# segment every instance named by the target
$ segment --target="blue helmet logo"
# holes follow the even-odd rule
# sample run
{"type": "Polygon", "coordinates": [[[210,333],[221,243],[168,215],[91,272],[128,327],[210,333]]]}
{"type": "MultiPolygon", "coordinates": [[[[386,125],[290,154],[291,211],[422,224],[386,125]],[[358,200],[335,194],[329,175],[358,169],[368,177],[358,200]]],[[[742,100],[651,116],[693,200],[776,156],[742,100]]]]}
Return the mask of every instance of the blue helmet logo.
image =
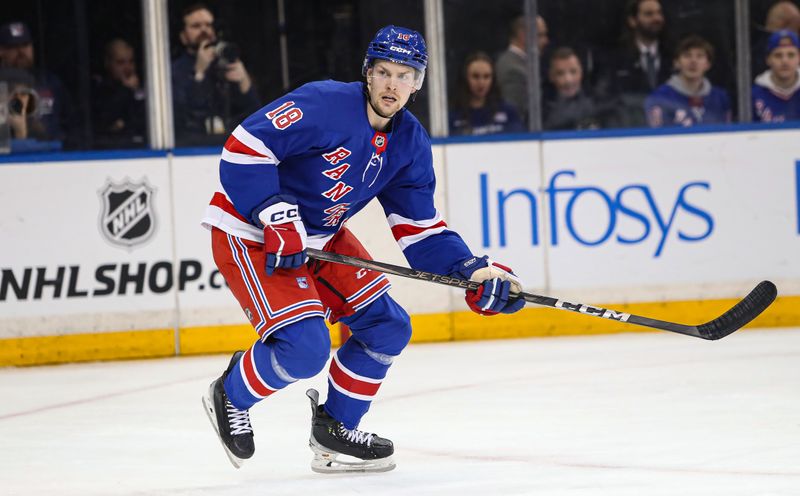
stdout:
{"type": "Polygon", "coordinates": [[[390,25],[380,29],[368,46],[362,67],[362,75],[366,76],[369,68],[373,63],[374,59],[381,59],[411,67],[417,70],[419,74],[417,89],[421,87],[427,65],[428,57],[425,42],[421,34],[416,31],[401,27],[390,25]]]}

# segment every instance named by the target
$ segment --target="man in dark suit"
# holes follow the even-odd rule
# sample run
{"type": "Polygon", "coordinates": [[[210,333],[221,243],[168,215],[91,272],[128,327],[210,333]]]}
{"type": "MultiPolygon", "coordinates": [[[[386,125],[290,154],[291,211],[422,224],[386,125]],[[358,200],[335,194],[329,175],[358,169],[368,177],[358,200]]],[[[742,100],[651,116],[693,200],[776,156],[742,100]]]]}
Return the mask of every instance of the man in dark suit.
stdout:
{"type": "MultiPolygon", "coordinates": [[[[497,82],[503,99],[512,105],[517,111],[523,120],[527,122],[529,104],[528,99],[527,55],[526,50],[527,31],[524,16],[519,16],[512,21],[511,25],[508,48],[498,56],[495,65],[497,82]]],[[[540,56],[549,42],[547,24],[541,16],[537,16],[536,21],[537,41],[536,45],[540,56]]]]}
{"type": "Polygon", "coordinates": [[[623,127],[645,126],[646,122],[644,111],[644,100],[653,90],[668,79],[672,71],[672,59],[670,48],[664,40],[665,20],[659,0],[629,0],[626,6],[626,31],[621,45],[614,55],[612,62],[611,91],[619,100],[618,120],[617,125],[623,127]]]}

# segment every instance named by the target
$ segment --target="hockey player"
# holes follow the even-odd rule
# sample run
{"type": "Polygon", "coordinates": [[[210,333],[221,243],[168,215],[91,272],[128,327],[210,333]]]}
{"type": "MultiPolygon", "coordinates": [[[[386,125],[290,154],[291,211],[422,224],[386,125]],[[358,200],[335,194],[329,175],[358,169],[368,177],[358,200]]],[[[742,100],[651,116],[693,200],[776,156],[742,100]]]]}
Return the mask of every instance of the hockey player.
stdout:
{"type": "Polygon", "coordinates": [[[797,34],[788,30],[782,30],[772,34],[768,41],[768,54],[766,59],[769,69],[758,76],[752,89],[753,119],[757,122],[781,122],[800,119],[800,41],[797,34]]]}
{"type": "Polygon", "coordinates": [[[435,182],[429,136],[414,116],[403,107],[422,88],[428,57],[422,35],[406,28],[387,26],[378,31],[367,49],[362,68],[366,83],[329,81],[309,83],[258,110],[235,129],[224,146],[220,164],[220,187],[211,200],[202,223],[211,229],[213,258],[259,337],[248,351],[235,353],[223,375],[212,383],[202,401],[232,463],[237,467],[254,453],[253,433],[248,410],[259,401],[298,380],[315,376],[327,363],[331,342],[323,318],[348,325],[353,335],[337,350],[329,367],[327,402],[319,404],[316,390],[306,392],[312,403],[311,447],[314,454],[312,469],[319,472],[392,470],[392,441],[357,429],[392,363],[410,340],[410,317],[387,293],[391,284],[381,273],[318,261],[307,262],[306,246],[368,259],[369,255],[343,223],[377,196],[392,232],[412,268],[483,282],[479,290],[466,293],[470,309],[485,315],[517,312],[525,302],[513,296],[523,286],[510,269],[472,254],[459,235],[449,229],[433,204],[435,182]]]}
{"type": "Polygon", "coordinates": [[[729,98],[724,89],[712,86],[705,75],[710,68],[713,60],[713,48],[709,42],[699,36],[691,35],[679,42],[674,62],[677,73],[669,78],[666,83],[658,87],[645,101],[645,109],[649,127],[664,127],[677,126],[688,127],[700,124],[718,124],[731,122],[731,111],[729,98]]]}

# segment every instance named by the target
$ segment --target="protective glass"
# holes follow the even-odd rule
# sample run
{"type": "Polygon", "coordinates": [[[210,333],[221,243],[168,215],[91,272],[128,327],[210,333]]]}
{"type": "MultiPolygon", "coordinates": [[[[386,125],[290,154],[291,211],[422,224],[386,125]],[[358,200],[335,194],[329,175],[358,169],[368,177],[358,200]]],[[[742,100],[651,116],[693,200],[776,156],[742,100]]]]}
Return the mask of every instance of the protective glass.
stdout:
{"type": "Polygon", "coordinates": [[[371,67],[367,72],[367,77],[373,79],[378,84],[390,84],[393,86],[412,88],[417,90],[421,89],[425,73],[415,69],[405,70],[400,73],[392,73],[383,68],[384,67],[371,67]]]}

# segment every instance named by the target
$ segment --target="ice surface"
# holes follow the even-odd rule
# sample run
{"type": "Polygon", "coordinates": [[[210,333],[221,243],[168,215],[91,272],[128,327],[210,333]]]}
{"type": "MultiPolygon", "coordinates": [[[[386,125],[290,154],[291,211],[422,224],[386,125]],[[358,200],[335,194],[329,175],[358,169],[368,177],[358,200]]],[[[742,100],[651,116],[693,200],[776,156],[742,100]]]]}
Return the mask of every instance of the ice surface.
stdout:
{"type": "Polygon", "coordinates": [[[800,495],[800,329],[740,332],[715,343],[666,333],[412,345],[392,367],[376,401],[360,427],[394,440],[398,469],[385,474],[325,475],[311,473],[308,443],[310,408],[303,391],[310,386],[325,391],[326,372],[270,397],[252,410],[257,452],[239,471],[231,467],[201,407],[200,394],[228,363],[228,357],[216,356],[0,369],[0,495],[338,495],[519,494],[542,495],[692,495],[757,496],[800,495]]]}

